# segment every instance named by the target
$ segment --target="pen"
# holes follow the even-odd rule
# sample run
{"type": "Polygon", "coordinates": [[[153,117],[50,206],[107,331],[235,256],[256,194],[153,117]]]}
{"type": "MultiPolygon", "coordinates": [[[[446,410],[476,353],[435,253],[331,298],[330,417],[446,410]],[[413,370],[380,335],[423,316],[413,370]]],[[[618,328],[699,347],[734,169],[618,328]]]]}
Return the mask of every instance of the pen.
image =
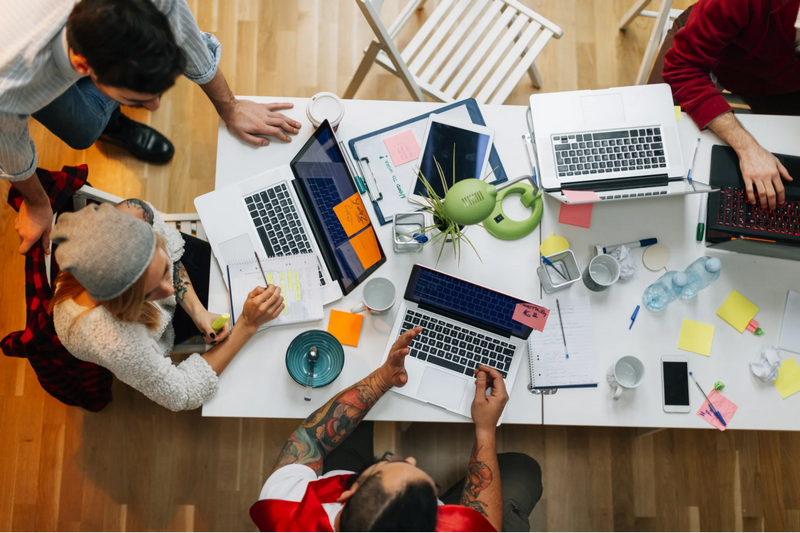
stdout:
{"type": "Polygon", "coordinates": [[[698,388],[703,396],[707,401],[712,412],[719,420],[723,425],[723,426],[727,427],[727,424],[719,412],[713,405],[709,399],[704,392],[702,388],[697,381],[692,372],[689,372],[689,374],[692,378],[698,388]]]}
{"type": "Polygon", "coordinates": [[[691,164],[688,171],[687,172],[687,179],[691,185],[692,179],[691,175],[695,162],[700,143],[701,139],[697,138],[691,164]]]}
{"type": "Polygon", "coordinates": [[[629,331],[631,329],[634,323],[640,309],[640,305],[637,305],[631,317],[631,323],[629,327],[629,331]]]}
{"type": "Polygon", "coordinates": [[[696,235],[696,241],[700,242],[704,240],[705,224],[707,216],[707,193],[701,195],[700,202],[698,221],[696,235]]]}
{"type": "Polygon", "coordinates": [[[268,283],[267,278],[264,273],[263,268],[261,264],[260,259],[257,254],[257,252],[254,252],[257,262],[263,278],[264,279],[265,287],[269,287],[268,283]]]}
{"type": "Polygon", "coordinates": [[[625,246],[631,249],[641,247],[645,247],[657,244],[657,238],[647,238],[649,239],[644,239],[623,244],[603,247],[603,253],[607,254],[623,246],[625,246]]]}
{"type": "Polygon", "coordinates": [[[565,348],[566,358],[569,358],[568,350],[564,331],[563,326],[563,322],[561,314],[559,301],[560,300],[556,299],[558,315],[559,315],[560,329],[561,327],[562,336],[565,348]]]}
{"type": "Polygon", "coordinates": [[[569,281],[567,277],[546,257],[545,256],[541,256],[544,263],[548,266],[552,267],[565,281],[569,281]]]}

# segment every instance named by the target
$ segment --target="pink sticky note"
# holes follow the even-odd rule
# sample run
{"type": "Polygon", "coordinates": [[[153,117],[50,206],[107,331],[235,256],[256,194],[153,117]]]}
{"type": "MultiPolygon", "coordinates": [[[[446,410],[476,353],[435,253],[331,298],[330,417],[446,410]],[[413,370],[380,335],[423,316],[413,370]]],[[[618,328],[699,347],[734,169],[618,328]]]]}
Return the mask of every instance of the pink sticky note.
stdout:
{"type": "Polygon", "coordinates": [[[568,202],[573,203],[584,202],[601,201],[594,191],[585,191],[565,190],[561,190],[568,201],[568,202]]]}
{"type": "Polygon", "coordinates": [[[581,204],[575,205],[565,204],[561,204],[561,208],[558,221],[559,223],[572,225],[586,228],[590,228],[593,208],[593,204],[581,204]]]}
{"type": "Polygon", "coordinates": [[[528,326],[542,333],[549,315],[549,310],[543,307],[531,304],[521,303],[516,304],[512,320],[528,326]]]}
{"type": "Polygon", "coordinates": [[[383,141],[395,166],[400,166],[409,162],[418,159],[420,148],[412,130],[410,129],[387,138],[383,141]]]}
{"type": "MultiPolygon", "coordinates": [[[[709,399],[725,421],[730,427],[730,422],[739,407],[716,390],[712,390],[708,395],[709,399]]],[[[712,412],[706,400],[696,414],[721,431],[727,429],[712,412]]]]}

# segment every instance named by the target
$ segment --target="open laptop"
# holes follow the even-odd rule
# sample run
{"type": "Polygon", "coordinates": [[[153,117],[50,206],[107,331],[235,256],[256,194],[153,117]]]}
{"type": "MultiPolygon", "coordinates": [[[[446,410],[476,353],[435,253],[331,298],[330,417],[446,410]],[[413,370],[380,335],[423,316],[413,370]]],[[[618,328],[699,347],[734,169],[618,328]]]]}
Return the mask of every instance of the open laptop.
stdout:
{"type": "Polygon", "coordinates": [[[624,200],[647,197],[707,192],[711,189],[704,184],[691,183],[684,179],[686,173],[670,87],[664,84],[607,89],[535,94],[530,96],[531,125],[541,189],[560,201],[567,201],[561,190],[594,191],[600,201],[624,200]]]}
{"type": "Polygon", "coordinates": [[[397,393],[469,417],[475,390],[473,369],[482,364],[495,368],[503,375],[509,394],[522,360],[521,353],[531,332],[531,328],[512,319],[517,304],[530,303],[418,264],[413,267],[401,306],[391,332],[383,360],[387,359],[392,345],[402,333],[419,325],[423,329],[410,346],[410,354],[404,359],[409,381],[404,387],[392,390],[397,393]]]}
{"type": "Polygon", "coordinates": [[[800,261],[800,184],[797,180],[800,175],[800,157],[782,154],[774,154],[786,168],[795,181],[784,181],[786,203],[773,210],[749,204],[737,154],[728,146],[714,145],[711,154],[711,185],[720,188],[719,194],[709,195],[706,225],[706,241],[708,246],[731,251],[800,261]]]}
{"type": "MultiPolygon", "coordinates": [[[[314,252],[317,257],[323,304],[328,304],[346,295],[387,260],[369,219],[364,227],[349,235],[333,208],[359,193],[330,124],[326,120],[300,150],[290,164],[281,166],[196,198],[195,204],[215,256],[222,270],[248,253],[242,244],[242,235],[247,235],[255,251],[261,256],[273,257],[314,252]]],[[[252,250],[246,259],[252,259],[252,250]]]]}

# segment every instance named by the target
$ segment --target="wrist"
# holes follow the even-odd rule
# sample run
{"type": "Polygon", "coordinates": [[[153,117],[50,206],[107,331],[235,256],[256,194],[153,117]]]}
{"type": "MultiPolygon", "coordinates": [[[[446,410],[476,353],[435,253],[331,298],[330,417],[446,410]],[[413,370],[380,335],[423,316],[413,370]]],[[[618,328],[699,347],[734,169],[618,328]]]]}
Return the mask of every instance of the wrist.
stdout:
{"type": "Polygon", "coordinates": [[[384,376],[386,368],[382,366],[375,371],[375,375],[376,383],[379,389],[383,392],[388,392],[392,387],[391,382],[384,376]]]}
{"type": "Polygon", "coordinates": [[[248,339],[256,333],[258,329],[258,326],[249,322],[246,318],[242,317],[236,324],[233,329],[232,334],[239,331],[241,335],[245,335],[245,338],[248,339]]]}
{"type": "Polygon", "coordinates": [[[476,441],[483,445],[494,445],[496,438],[496,426],[487,427],[477,426],[476,424],[476,441]]]}

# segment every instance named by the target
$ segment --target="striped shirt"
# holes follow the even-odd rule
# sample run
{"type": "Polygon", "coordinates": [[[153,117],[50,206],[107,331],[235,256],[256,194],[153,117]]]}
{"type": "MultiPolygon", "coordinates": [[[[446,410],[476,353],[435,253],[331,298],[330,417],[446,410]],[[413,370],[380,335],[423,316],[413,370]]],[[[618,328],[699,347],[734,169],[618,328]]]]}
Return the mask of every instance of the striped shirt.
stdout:
{"type": "MultiPolygon", "coordinates": [[[[77,0],[4,0],[0,20],[0,180],[17,181],[26,179],[34,173],[37,163],[36,149],[28,130],[29,116],[44,107],[64,92],[81,77],[69,62],[66,38],[66,21],[77,0]]],[[[221,54],[221,45],[213,34],[201,32],[185,0],[151,0],[168,19],[177,43],[186,54],[187,64],[184,75],[195,83],[204,84],[212,80],[216,73],[221,54]]]]}

